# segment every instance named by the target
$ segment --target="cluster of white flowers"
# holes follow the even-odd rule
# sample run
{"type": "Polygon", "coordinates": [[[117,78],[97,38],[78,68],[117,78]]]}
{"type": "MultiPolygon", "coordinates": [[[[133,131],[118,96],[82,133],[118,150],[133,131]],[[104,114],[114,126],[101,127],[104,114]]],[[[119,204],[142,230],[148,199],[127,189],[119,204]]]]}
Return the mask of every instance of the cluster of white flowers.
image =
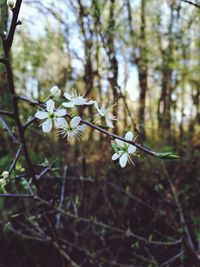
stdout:
{"type": "MultiPolygon", "coordinates": [[[[119,139],[115,139],[115,140],[116,141],[112,142],[112,146],[115,152],[112,157],[112,160],[116,160],[119,159],[119,163],[122,168],[123,168],[126,166],[127,162],[131,162],[134,166],[134,163],[131,158],[130,155],[134,155],[136,151],[136,147],[135,146],[125,142],[119,139]]],[[[130,131],[125,134],[125,138],[127,141],[134,141],[135,139],[133,140],[133,133],[130,131]]]]}
{"type": "MultiPolygon", "coordinates": [[[[41,124],[43,132],[48,133],[54,128],[58,129],[58,134],[62,134],[68,140],[75,137],[80,137],[85,131],[87,127],[85,124],[81,124],[82,120],[79,116],[74,116],[67,112],[62,106],[68,109],[76,108],[85,105],[93,105],[96,110],[98,114],[96,121],[103,121],[106,127],[110,128],[114,128],[113,122],[118,119],[111,113],[112,106],[109,107],[99,106],[97,102],[90,99],[85,98],[84,95],[79,95],[74,91],[70,93],[65,91],[64,96],[68,102],[63,102],[59,108],[55,108],[55,102],[53,99],[61,96],[61,90],[57,86],[53,86],[50,90],[50,95],[47,99],[45,103],[45,109],[40,110],[36,112],[35,117],[40,120],[43,120],[42,124],[41,124]],[[71,117],[71,120],[68,122],[65,117],[71,117]]],[[[131,154],[135,154],[136,147],[132,145],[118,139],[111,143],[114,150],[115,150],[115,154],[113,155],[112,160],[116,160],[119,159],[119,163],[122,168],[126,166],[127,162],[134,164],[130,157],[131,154]]],[[[125,140],[132,141],[133,139],[133,134],[129,131],[125,136],[125,140]]]]}

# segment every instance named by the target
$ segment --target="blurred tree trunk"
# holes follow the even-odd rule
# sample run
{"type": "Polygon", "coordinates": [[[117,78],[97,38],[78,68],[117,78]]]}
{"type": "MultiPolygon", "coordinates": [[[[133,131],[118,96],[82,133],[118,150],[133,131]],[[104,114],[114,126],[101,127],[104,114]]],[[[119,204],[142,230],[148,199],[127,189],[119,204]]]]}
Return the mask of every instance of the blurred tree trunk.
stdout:
{"type": "MultiPolygon", "coordinates": [[[[162,78],[161,79],[161,92],[158,104],[157,114],[158,118],[159,130],[160,136],[162,136],[165,140],[169,140],[171,136],[171,109],[173,102],[171,96],[174,90],[177,85],[173,86],[172,79],[173,72],[175,60],[175,47],[176,49],[175,42],[176,38],[175,34],[173,30],[175,25],[179,17],[180,9],[180,4],[178,4],[174,0],[170,5],[170,17],[168,29],[168,43],[167,47],[163,50],[162,41],[162,37],[159,35],[158,39],[159,41],[160,50],[162,58],[161,73],[162,78]]],[[[161,26],[160,21],[160,16],[157,16],[158,26],[161,26]]]]}
{"type": "MultiPolygon", "coordinates": [[[[170,6],[170,18],[168,30],[168,35],[169,35],[167,48],[163,49],[162,44],[162,38],[159,34],[158,40],[159,38],[159,43],[161,55],[162,56],[161,75],[162,76],[161,81],[161,92],[160,97],[158,101],[158,107],[157,111],[158,121],[158,126],[160,135],[162,135],[164,139],[169,139],[170,137],[171,119],[171,107],[172,99],[171,101],[172,85],[172,71],[173,55],[174,43],[172,30],[174,26],[174,4],[173,2],[170,6]]],[[[158,25],[161,26],[160,22],[160,18],[158,15],[158,25]]]]}
{"type": "Polygon", "coordinates": [[[146,0],[142,0],[141,3],[141,18],[140,37],[140,55],[138,61],[139,82],[140,88],[139,107],[139,129],[140,135],[143,140],[145,139],[145,114],[146,98],[147,86],[148,70],[147,61],[148,63],[147,57],[146,38],[146,25],[145,10],[146,0]]]}
{"type": "MultiPolygon", "coordinates": [[[[172,72],[171,70],[165,62],[163,62],[162,75],[162,80],[161,93],[158,104],[158,114],[159,130],[162,135],[163,133],[165,137],[168,137],[168,134],[170,134],[171,120],[171,116],[170,112],[171,108],[171,84],[172,72]]],[[[164,56],[164,61],[166,60],[164,56]]]]}
{"type": "MultiPolygon", "coordinates": [[[[118,88],[119,90],[118,79],[118,63],[116,55],[115,46],[115,41],[114,43],[115,37],[115,19],[114,15],[115,7],[116,3],[115,0],[110,0],[109,18],[108,27],[106,38],[107,46],[108,50],[108,56],[110,64],[110,70],[112,73],[112,77],[109,77],[109,81],[112,89],[113,101],[114,103],[115,101],[115,107],[113,113],[113,115],[117,117],[118,113],[118,101],[119,95],[118,88]]],[[[118,131],[117,126],[115,126],[114,131],[116,134],[118,131]]]]}
{"type": "Polygon", "coordinates": [[[93,38],[93,32],[90,27],[90,20],[88,19],[89,15],[81,0],[78,0],[79,10],[79,23],[82,35],[83,35],[84,43],[85,64],[84,67],[84,75],[83,79],[85,83],[86,87],[86,91],[85,96],[89,95],[93,87],[93,74],[92,57],[91,52],[92,54],[93,38]]]}
{"type": "MultiPolygon", "coordinates": [[[[101,13],[100,8],[103,9],[105,5],[106,2],[100,2],[96,0],[93,0],[92,3],[93,3],[94,13],[95,23],[97,26],[97,30],[101,41],[109,61],[109,75],[108,80],[110,84],[112,91],[112,98],[110,102],[114,102],[115,103],[115,107],[113,111],[113,115],[117,117],[118,113],[118,109],[119,105],[118,102],[120,95],[120,88],[118,84],[118,61],[116,56],[115,41],[115,26],[116,26],[114,14],[115,14],[115,8],[116,4],[115,0],[110,0],[109,13],[108,26],[106,31],[103,36],[103,33],[104,29],[102,27],[101,17],[101,13]]],[[[113,130],[116,133],[118,133],[118,129],[116,124],[113,130]]]]}
{"type": "Polygon", "coordinates": [[[137,65],[139,80],[140,91],[139,100],[139,110],[138,114],[139,128],[139,134],[142,140],[144,141],[146,133],[145,132],[145,114],[146,100],[146,96],[148,88],[148,61],[147,54],[146,33],[146,16],[145,12],[146,4],[146,0],[142,0],[141,3],[141,13],[140,22],[141,20],[140,29],[139,39],[137,42],[137,37],[133,29],[132,22],[132,14],[131,5],[129,0],[126,0],[126,3],[128,14],[129,33],[131,38],[132,47],[133,51],[132,56],[132,61],[137,65]],[[139,54],[136,53],[136,47],[138,48],[139,52],[139,54]]]}
{"type": "MultiPolygon", "coordinates": [[[[10,98],[8,93],[5,92],[7,92],[6,75],[5,68],[3,64],[0,64],[0,88],[1,104],[1,108],[9,109],[10,105],[10,98]]],[[[0,0],[0,34],[3,35],[7,32],[8,14],[8,10],[6,0],[0,0]]],[[[2,38],[0,38],[0,57],[4,56],[3,55],[3,47],[2,38]]]]}
{"type": "Polygon", "coordinates": [[[200,83],[197,81],[193,81],[191,95],[193,107],[195,110],[195,116],[191,116],[190,119],[191,117],[189,124],[189,131],[191,134],[192,135],[195,130],[195,126],[200,124],[200,83]]]}

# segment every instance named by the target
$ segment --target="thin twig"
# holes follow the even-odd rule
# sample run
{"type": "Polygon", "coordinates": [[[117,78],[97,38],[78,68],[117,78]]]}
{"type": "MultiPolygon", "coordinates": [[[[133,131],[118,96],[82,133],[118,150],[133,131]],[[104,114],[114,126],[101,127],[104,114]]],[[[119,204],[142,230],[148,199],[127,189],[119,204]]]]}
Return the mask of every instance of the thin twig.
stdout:
{"type": "Polygon", "coordinates": [[[174,256],[170,259],[164,262],[159,266],[161,267],[166,266],[168,264],[173,262],[177,259],[181,257],[184,253],[185,252],[181,251],[179,253],[174,256]]]}
{"type": "Polygon", "coordinates": [[[51,171],[51,167],[52,163],[49,164],[49,165],[42,170],[40,174],[36,175],[36,179],[39,180],[48,172],[51,171]]]}
{"type": "Polygon", "coordinates": [[[11,198],[33,198],[36,196],[33,194],[16,194],[8,193],[2,194],[1,192],[0,197],[11,198]]]}
{"type": "Polygon", "coordinates": [[[8,125],[2,117],[0,115],[0,123],[1,123],[4,130],[6,130],[13,141],[14,143],[19,144],[20,142],[12,132],[12,131],[8,125]]]}
{"type": "Polygon", "coordinates": [[[13,118],[14,117],[14,113],[9,111],[0,110],[0,115],[3,115],[8,116],[13,118]]]}
{"type": "Polygon", "coordinates": [[[180,0],[183,2],[187,3],[200,9],[200,4],[195,3],[188,0],[180,0]]]}
{"type": "MultiPolygon", "coordinates": [[[[60,203],[58,207],[60,208],[58,209],[62,209],[63,204],[65,196],[65,191],[66,179],[63,179],[62,181],[62,185],[60,197],[60,203]]],[[[59,229],[61,217],[61,213],[59,212],[56,217],[56,229],[59,229]]],[[[67,175],[67,166],[64,166],[63,178],[64,177],[68,176],[67,175]]]]}
{"type": "Polygon", "coordinates": [[[192,239],[189,232],[185,219],[181,205],[177,195],[175,187],[172,181],[164,163],[162,164],[163,170],[167,178],[170,185],[171,190],[174,197],[175,202],[178,209],[179,214],[180,216],[180,220],[184,231],[187,237],[187,239],[192,249],[194,249],[194,245],[192,241],[192,239]]]}
{"type": "Polygon", "coordinates": [[[66,253],[66,251],[61,248],[58,244],[58,243],[54,241],[54,242],[51,243],[56,247],[54,248],[57,248],[61,255],[66,259],[67,259],[67,260],[70,264],[70,266],[74,267],[78,267],[80,266],[73,261],[75,260],[72,260],[70,256],[66,253]]]}
{"type": "Polygon", "coordinates": [[[16,164],[22,150],[22,144],[21,144],[18,149],[15,156],[13,161],[11,165],[9,170],[9,174],[11,174],[11,173],[15,167],[16,164]]]}
{"type": "Polygon", "coordinates": [[[35,121],[36,121],[36,117],[32,117],[31,119],[26,122],[23,126],[23,128],[25,131],[27,127],[35,121]]]}
{"type": "Polygon", "coordinates": [[[182,241],[182,239],[180,239],[173,241],[157,241],[149,240],[132,232],[128,232],[117,227],[108,225],[102,222],[97,221],[93,219],[88,219],[83,217],[77,216],[69,212],[64,211],[66,210],[61,209],[53,204],[37,196],[35,196],[35,199],[48,206],[58,211],[64,215],[70,218],[72,218],[78,221],[81,221],[86,223],[90,223],[94,225],[99,226],[103,228],[123,234],[123,235],[128,237],[132,237],[139,241],[149,244],[155,245],[166,246],[172,246],[179,245],[182,241]]]}

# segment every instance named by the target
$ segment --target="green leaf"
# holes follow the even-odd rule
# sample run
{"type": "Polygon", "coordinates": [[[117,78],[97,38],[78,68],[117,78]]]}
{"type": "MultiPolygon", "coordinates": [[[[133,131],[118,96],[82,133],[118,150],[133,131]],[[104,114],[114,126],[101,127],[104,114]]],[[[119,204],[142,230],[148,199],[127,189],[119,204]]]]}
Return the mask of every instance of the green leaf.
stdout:
{"type": "Polygon", "coordinates": [[[118,154],[118,150],[117,145],[115,141],[112,141],[111,144],[112,147],[116,154],[117,152],[118,154]]]}
{"type": "Polygon", "coordinates": [[[159,152],[161,153],[156,153],[156,155],[158,158],[165,159],[177,159],[180,157],[172,152],[159,152]]]}

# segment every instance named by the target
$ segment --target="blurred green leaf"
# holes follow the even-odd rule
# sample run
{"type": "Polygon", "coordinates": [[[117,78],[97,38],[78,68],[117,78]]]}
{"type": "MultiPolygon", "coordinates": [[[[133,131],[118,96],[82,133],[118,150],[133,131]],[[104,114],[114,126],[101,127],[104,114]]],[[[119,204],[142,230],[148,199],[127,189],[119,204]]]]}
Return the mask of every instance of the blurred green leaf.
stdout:
{"type": "Polygon", "coordinates": [[[165,159],[176,159],[180,158],[180,157],[172,152],[159,152],[161,153],[156,153],[156,155],[158,158],[165,159]]]}

